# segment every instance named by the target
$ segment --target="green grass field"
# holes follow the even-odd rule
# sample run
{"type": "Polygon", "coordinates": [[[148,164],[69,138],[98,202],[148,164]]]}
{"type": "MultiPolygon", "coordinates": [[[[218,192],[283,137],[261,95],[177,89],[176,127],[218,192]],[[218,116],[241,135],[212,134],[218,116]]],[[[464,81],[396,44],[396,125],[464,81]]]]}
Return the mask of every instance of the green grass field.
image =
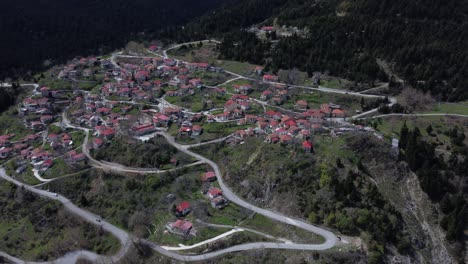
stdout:
{"type": "Polygon", "coordinates": [[[451,103],[447,103],[435,104],[432,109],[427,112],[428,113],[439,113],[444,114],[446,113],[453,114],[468,115],[468,101],[463,101],[465,102],[451,103]]]}

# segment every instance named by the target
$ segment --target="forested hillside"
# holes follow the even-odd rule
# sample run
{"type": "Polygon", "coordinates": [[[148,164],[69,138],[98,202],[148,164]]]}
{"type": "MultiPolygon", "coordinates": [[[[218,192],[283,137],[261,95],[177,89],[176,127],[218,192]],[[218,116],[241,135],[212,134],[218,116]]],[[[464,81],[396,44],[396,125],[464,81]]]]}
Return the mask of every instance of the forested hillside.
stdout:
{"type": "Polygon", "coordinates": [[[39,70],[53,63],[59,63],[79,55],[83,56],[101,54],[124,46],[129,40],[142,39],[149,32],[153,32],[170,25],[179,25],[219,5],[231,0],[203,0],[199,1],[183,0],[166,1],[160,0],[121,0],[107,1],[85,0],[5,0],[0,2],[0,15],[1,19],[0,28],[0,79],[13,76],[22,76],[25,72],[39,70]]]}
{"type": "Polygon", "coordinates": [[[223,9],[198,19],[187,26],[183,32],[171,30],[166,32],[166,36],[177,40],[198,39],[213,35],[228,36],[224,45],[231,46],[236,43],[238,55],[229,48],[224,48],[224,58],[244,58],[253,63],[264,63],[274,69],[297,67],[310,73],[317,71],[329,71],[334,75],[345,77],[358,82],[365,82],[384,78],[376,59],[378,58],[386,62],[396,74],[413,86],[429,92],[443,100],[454,101],[468,99],[468,53],[466,48],[468,44],[468,0],[421,0],[415,1],[391,0],[330,0],[326,1],[310,0],[274,0],[256,1],[242,1],[232,7],[223,9]],[[269,46],[264,47],[246,33],[231,33],[255,23],[280,26],[296,26],[301,29],[307,28],[309,32],[307,38],[295,37],[282,38],[272,51],[269,46]]]}

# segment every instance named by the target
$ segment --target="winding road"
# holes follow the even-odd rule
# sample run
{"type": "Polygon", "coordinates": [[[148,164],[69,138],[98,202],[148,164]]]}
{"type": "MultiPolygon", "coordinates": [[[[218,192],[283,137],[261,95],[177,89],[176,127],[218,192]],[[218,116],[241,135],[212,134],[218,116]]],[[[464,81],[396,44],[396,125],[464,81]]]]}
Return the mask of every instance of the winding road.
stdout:
{"type": "MultiPolygon", "coordinates": [[[[212,141],[189,145],[178,144],[167,132],[161,131],[155,134],[165,137],[167,142],[182,152],[200,161],[190,165],[205,163],[212,167],[224,196],[232,202],[273,220],[286,224],[295,226],[308,232],[314,233],[323,237],[325,242],[318,244],[298,244],[286,241],[288,243],[261,242],[249,243],[230,247],[216,251],[198,255],[185,255],[176,253],[149,241],[133,237],[125,231],[103,220],[95,221],[101,217],[78,207],[65,197],[35,188],[22,183],[8,176],[4,169],[0,169],[0,177],[19,186],[23,186],[28,190],[41,196],[61,202],[68,211],[93,224],[102,226],[104,230],[118,238],[122,246],[118,253],[113,256],[101,256],[92,252],[80,250],[69,253],[53,262],[56,263],[73,263],[79,258],[85,258],[95,262],[112,263],[121,259],[129,250],[135,239],[165,256],[182,261],[202,261],[233,252],[257,249],[318,250],[327,250],[337,245],[338,240],[334,233],[321,227],[315,226],[303,220],[290,217],[278,212],[258,207],[249,203],[236,195],[224,182],[219,166],[211,160],[190,150],[193,147],[224,141],[228,137],[217,139],[212,141]]],[[[117,164],[95,160],[89,153],[88,145],[90,129],[72,125],[64,111],[62,117],[62,124],[66,127],[85,131],[85,139],[82,148],[83,153],[87,156],[93,166],[103,169],[109,169],[122,172],[154,173],[163,172],[158,170],[150,170],[139,168],[130,168],[117,164]]],[[[290,85],[291,88],[298,88],[370,98],[385,98],[383,96],[363,94],[322,87],[315,88],[306,86],[290,85]]],[[[227,82],[242,79],[257,81],[259,80],[239,75],[233,72],[225,71],[235,77],[227,82]]],[[[21,260],[0,252],[1,256],[18,263],[26,263],[21,260]]],[[[163,55],[167,58],[167,51],[190,43],[184,43],[172,47],[163,51],[163,55]]],[[[111,59],[113,63],[119,67],[115,62],[115,58],[122,55],[114,52],[111,59]]],[[[397,100],[392,98],[392,105],[397,100]]],[[[272,84],[279,84],[276,82],[268,82],[272,84]]],[[[370,111],[362,114],[370,114],[370,111]]],[[[197,41],[192,44],[200,43],[197,41]]]]}

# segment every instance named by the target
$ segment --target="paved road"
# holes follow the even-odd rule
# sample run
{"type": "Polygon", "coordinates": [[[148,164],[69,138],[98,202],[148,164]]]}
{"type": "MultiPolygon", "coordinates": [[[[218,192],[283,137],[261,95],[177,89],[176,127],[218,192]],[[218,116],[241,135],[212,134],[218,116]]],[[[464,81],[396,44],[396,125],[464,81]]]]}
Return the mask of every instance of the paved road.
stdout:
{"type": "MultiPolygon", "coordinates": [[[[18,186],[22,186],[27,190],[43,197],[61,202],[65,208],[71,213],[76,215],[92,224],[101,226],[106,231],[114,235],[121,242],[122,248],[113,256],[102,256],[92,252],[83,250],[79,250],[68,253],[60,258],[56,260],[48,262],[27,262],[9,255],[0,251],[0,255],[16,263],[66,264],[70,263],[74,263],[80,258],[84,258],[97,263],[114,263],[120,260],[129,250],[133,242],[132,237],[125,231],[103,220],[100,222],[95,221],[100,217],[88,211],[79,208],[66,198],[60,195],[56,195],[50,192],[44,191],[22,183],[8,176],[3,168],[0,168],[0,177],[18,186]]],[[[150,247],[154,250],[166,256],[177,260],[186,261],[202,261],[217,257],[228,253],[256,249],[278,249],[301,250],[325,250],[334,246],[336,242],[334,235],[323,229],[324,233],[330,233],[333,239],[321,244],[305,244],[261,242],[243,244],[204,254],[196,255],[182,255],[168,250],[152,242],[140,239],[140,242],[150,247]]],[[[282,218],[286,219],[287,223],[302,227],[307,230],[317,228],[309,224],[280,215],[278,215],[282,218]]],[[[274,216],[278,213],[272,213],[274,216]]]]}
{"type": "Polygon", "coordinates": [[[160,132],[159,134],[165,137],[169,143],[179,150],[210,165],[213,169],[217,177],[218,183],[223,191],[223,194],[226,198],[242,207],[249,209],[257,213],[265,216],[269,218],[283,223],[292,225],[324,237],[326,241],[322,244],[316,245],[303,245],[302,249],[316,250],[319,249],[323,250],[331,248],[337,243],[337,237],[331,232],[322,228],[313,225],[301,220],[291,218],[279,213],[260,208],[247,202],[240,198],[224,183],[221,172],[218,165],[214,162],[208,159],[203,156],[188,150],[187,146],[180,145],[174,141],[174,138],[166,133],[160,132]]]}
{"type": "Polygon", "coordinates": [[[163,50],[163,56],[166,58],[168,58],[167,51],[180,47],[184,45],[197,44],[200,42],[207,43],[205,42],[210,42],[219,44],[220,42],[216,40],[203,40],[199,41],[196,41],[184,43],[175,45],[167,49],[163,50]]]}
{"type": "MultiPolygon", "coordinates": [[[[118,238],[122,246],[120,250],[113,256],[108,257],[99,255],[90,251],[80,250],[69,253],[55,261],[54,263],[62,263],[66,264],[71,263],[75,263],[80,256],[96,262],[104,260],[107,263],[115,262],[121,259],[128,251],[132,243],[131,237],[126,232],[103,220],[100,222],[95,221],[100,217],[88,211],[81,209],[75,205],[69,200],[63,196],[59,195],[32,187],[16,180],[7,175],[4,168],[0,168],[0,177],[20,187],[23,187],[27,190],[43,197],[61,202],[66,210],[92,224],[100,226],[106,231],[118,238]]],[[[24,263],[24,261],[18,259],[14,259],[15,262],[20,263],[24,263]]],[[[34,262],[26,262],[30,264],[34,262]]],[[[7,254],[1,253],[5,256],[7,254]]]]}
{"type": "Polygon", "coordinates": [[[372,118],[381,118],[390,117],[407,116],[411,117],[412,116],[416,117],[435,116],[440,116],[459,117],[468,118],[468,115],[457,114],[441,113],[429,113],[423,114],[425,113],[417,114],[405,114],[398,113],[394,113],[390,114],[379,115],[371,117],[372,118]]]}
{"type": "Polygon", "coordinates": [[[224,225],[207,223],[204,222],[199,219],[198,219],[195,221],[205,226],[211,227],[224,228],[229,228],[233,229],[240,228],[244,230],[267,238],[272,240],[276,240],[288,243],[292,243],[292,241],[282,238],[275,237],[265,233],[252,229],[244,227],[228,225],[224,225]]]}
{"type": "MultiPolygon", "coordinates": [[[[331,232],[322,228],[312,225],[302,220],[289,217],[280,213],[261,208],[250,204],[237,196],[223,181],[220,169],[216,163],[204,157],[189,150],[193,145],[186,146],[176,143],[173,137],[162,131],[157,134],[164,136],[168,142],[179,150],[210,165],[213,169],[217,177],[220,186],[226,198],[239,205],[274,220],[297,227],[324,237],[326,242],[319,244],[304,244],[261,242],[244,244],[231,247],[222,250],[194,256],[189,256],[177,254],[166,250],[160,246],[148,241],[140,240],[145,244],[149,246],[154,250],[171,258],[184,261],[202,261],[228,253],[238,251],[269,248],[274,249],[309,250],[324,250],[329,249],[335,246],[337,242],[337,237],[331,232]]],[[[76,260],[80,255],[94,261],[113,262],[119,260],[128,250],[131,244],[131,238],[129,234],[122,230],[102,220],[98,225],[102,225],[105,230],[113,234],[121,241],[122,247],[117,255],[110,257],[103,257],[91,252],[85,251],[80,251],[72,252],[59,259],[56,263],[71,263],[72,260],[76,260]]],[[[77,207],[68,200],[67,198],[34,188],[17,181],[6,175],[4,170],[0,170],[0,177],[14,183],[19,186],[25,186],[28,190],[45,197],[59,201],[71,212],[96,225],[98,216],[77,207]]],[[[62,121],[65,126],[85,131],[86,134],[83,146],[83,153],[88,156],[91,162],[98,166],[105,165],[90,156],[87,144],[89,137],[89,129],[73,126],[69,121],[64,111],[62,121]]],[[[336,93],[354,95],[364,97],[382,98],[382,96],[366,95],[337,90],[323,87],[315,88],[303,86],[290,86],[292,87],[336,93]]],[[[232,72],[226,71],[240,79],[253,79],[242,76],[232,72]]],[[[185,44],[180,44],[162,52],[167,58],[167,51],[185,44]]],[[[114,53],[111,59],[115,65],[115,57],[119,53],[114,53]]],[[[21,263],[23,261],[8,257],[16,261],[21,263]]],[[[118,170],[123,169],[119,166],[118,170]]]]}
{"type": "MultiPolygon", "coordinates": [[[[360,92],[351,92],[344,90],[328,88],[322,86],[314,87],[286,84],[291,88],[298,88],[303,89],[314,90],[329,93],[334,93],[338,94],[355,96],[359,97],[368,98],[377,98],[382,99],[387,96],[380,95],[364,94],[360,92]]],[[[235,78],[227,81],[225,84],[235,80],[243,79],[257,82],[260,80],[241,75],[227,70],[225,72],[236,77],[235,78]]],[[[172,47],[163,51],[164,58],[168,58],[167,51],[184,45],[193,44],[199,43],[201,41],[195,41],[191,42],[179,44],[172,47]]],[[[360,118],[368,115],[377,113],[378,108],[356,115],[350,118],[360,118]]],[[[390,107],[398,101],[395,97],[388,97],[391,102],[387,105],[390,107]]],[[[285,83],[273,82],[263,82],[274,85],[277,84],[285,85],[285,83]]],[[[381,88],[389,84],[386,84],[375,88],[381,88]]],[[[177,62],[184,62],[186,61],[176,59],[177,62]]],[[[211,40],[213,42],[220,43],[219,41],[211,40]]],[[[203,40],[201,42],[207,42],[210,40],[203,40]]],[[[255,100],[257,103],[262,101],[255,100]]],[[[290,110],[286,110],[289,112],[294,112],[290,110]]],[[[275,107],[273,106],[267,105],[271,107],[275,107]]],[[[280,107],[276,107],[282,110],[280,107]]],[[[265,104],[262,105],[265,106],[265,104]]]]}
{"type": "Polygon", "coordinates": [[[189,246],[181,245],[177,247],[167,246],[163,246],[164,249],[171,251],[179,251],[192,249],[211,243],[224,238],[238,232],[242,232],[245,231],[241,228],[235,228],[231,230],[217,236],[198,243],[189,246]]]}

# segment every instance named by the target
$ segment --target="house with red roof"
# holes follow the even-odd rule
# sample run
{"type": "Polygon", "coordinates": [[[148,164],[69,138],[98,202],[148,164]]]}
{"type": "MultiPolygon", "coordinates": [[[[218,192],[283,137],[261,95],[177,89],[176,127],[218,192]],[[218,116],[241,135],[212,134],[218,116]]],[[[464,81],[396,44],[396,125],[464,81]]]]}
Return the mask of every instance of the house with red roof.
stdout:
{"type": "Polygon", "coordinates": [[[234,132],[234,136],[240,139],[243,139],[247,137],[247,132],[244,130],[238,130],[234,132]]]}
{"type": "Polygon", "coordinates": [[[83,153],[78,153],[80,154],[76,154],[71,156],[71,160],[75,163],[79,163],[79,162],[87,160],[87,156],[83,153]]]}
{"type": "Polygon", "coordinates": [[[228,100],[225,104],[224,107],[224,111],[229,112],[231,112],[238,108],[236,107],[238,106],[237,103],[232,100],[228,100]]]}
{"type": "Polygon", "coordinates": [[[43,97],[50,97],[50,89],[47,87],[42,87],[41,86],[40,91],[43,97]]]}
{"type": "Polygon", "coordinates": [[[32,142],[38,139],[39,138],[41,137],[35,134],[30,134],[26,136],[25,137],[23,140],[25,142],[32,142]]]}
{"type": "Polygon", "coordinates": [[[263,77],[263,81],[266,82],[278,82],[278,76],[267,74],[266,73],[263,77]]]}
{"type": "Polygon", "coordinates": [[[223,88],[215,88],[215,91],[217,95],[221,96],[225,94],[226,94],[226,90],[223,88]]]}
{"type": "Polygon", "coordinates": [[[104,144],[104,141],[102,139],[98,138],[94,138],[92,142],[93,144],[93,149],[97,150],[97,149],[101,148],[104,144]]]}
{"type": "Polygon", "coordinates": [[[275,30],[274,26],[263,26],[262,28],[261,26],[261,30],[267,32],[271,33],[271,32],[275,31],[275,30]]]}
{"type": "Polygon", "coordinates": [[[23,159],[27,159],[29,156],[31,152],[31,151],[28,147],[28,149],[21,150],[20,154],[23,159]]]}
{"type": "Polygon", "coordinates": [[[167,230],[172,233],[183,236],[187,236],[191,234],[196,234],[196,232],[194,232],[192,223],[188,221],[180,219],[173,223],[169,223],[166,227],[167,230]]]}
{"type": "Polygon", "coordinates": [[[202,63],[198,63],[198,69],[201,70],[205,70],[205,71],[209,69],[210,68],[210,64],[209,63],[201,62],[202,63]]]}
{"type": "Polygon", "coordinates": [[[13,149],[8,147],[3,147],[5,148],[0,149],[0,159],[5,159],[9,157],[13,152],[13,149]]]}
{"type": "Polygon", "coordinates": [[[192,127],[190,126],[182,126],[179,130],[179,131],[178,135],[180,136],[184,136],[188,137],[192,135],[192,127]]]}
{"type": "Polygon", "coordinates": [[[217,180],[216,175],[214,171],[208,171],[203,174],[201,178],[202,182],[212,182],[217,180]]]}
{"type": "Polygon", "coordinates": [[[273,95],[273,92],[269,90],[266,90],[262,92],[260,98],[260,99],[265,101],[271,99],[273,95]]]}
{"type": "Polygon", "coordinates": [[[250,109],[250,104],[247,102],[239,102],[239,106],[241,110],[245,111],[250,109]]]}
{"type": "Polygon", "coordinates": [[[192,136],[194,136],[195,137],[200,135],[202,131],[202,127],[198,125],[194,125],[192,128],[192,136]]]}
{"type": "Polygon", "coordinates": [[[198,68],[198,63],[186,63],[185,65],[188,70],[192,71],[196,71],[198,68]]]}
{"type": "Polygon", "coordinates": [[[52,167],[53,165],[53,161],[52,159],[48,159],[44,161],[41,165],[41,171],[44,171],[52,167]]]}
{"type": "Polygon", "coordinates": [[[190,84],[195,87],[199,88],[203,85],[201,84],[203,83],[201,79],[197,78],[195,79],[193,79],[189,80],[189,84],[190,84]]]}
{"type": "Polygon", "coordinates": [[[293,138],[289,135],[281,135],[280,138],[280,142],[284,144],[292,144],[293,142],[293,138]]]}
{"type": "Polygon", "coordinates": [[[311,153],[313,148],[313,146],[312,142],[308,141],[304,141],[302,144],[303,150],[304,148],[305,153],[311,153]]]}
{"type": "Polygon", "coordinates": [[[207,193],[207,197],[208,195],[209,199],[213,199],[223,194],[222,190],[221,190],[218,188],[214,187],[210,187],[207,193]]]}
{"type": "Polygon", "coordinates": [[[339,109],[333,109],[331,114],[333,118],[334,117],[337,118],[341,118],[345,117],[345,112],[343,110],[339,109]]]}
{"type": "Polygon", "coordinates": [[[271,134],[270,134],[266,137],[265,141],[266,143],[270,143],[274,144],[278,143],[280,139],[278,135],[275,133],[271,134]]]}
{"type": "Polygon", "coordinates": [[[147,81],[150,76],[150,73],[147,71],[143,70],[139,70],[135,75],[135,79],[138,81],[142,82],[147,81]]]}
{"type": "Polygon", "coordinates": [[[101,107],[103,108],[99,108],[95,111],[99,114],[105,116],[103,115],[107,115],[111,113],[112,109],[107,107],[101,107]]]}
{"type": "Polygon", "coordinates": [[[153,124],[142,124],[144,125],[140,125],[132,127],[132,133],[136,136],[142,136],[147,134],[152,133],[156,131],[156,129],[153,124]]]}
{"type": "Polygon", "coordinates": [[[184,201],[182,202],[176,206],[175,210],[175,214],[179,217],[182,217],[188,214],[191,210],[190,203],[188,201],[184,201]]]}
{"type": "Polygon", "coordinates": [[[31,123],[31,128],[36,131],[44,129],[44,124],[38,121],[35,121],[31,123]]]}
{"type": "Polygon", "coordinates": [[[236,92],[243,95],[247,95],[252,89],[252,85],[248,84],[236,84],[238,85],[234,85],[233,87],[236,92]]]}
{"type": "Polygon", "coordinates": [[[223,195],[218,195],[218,196],[212,199],[211,198],[211,203],[210,203],[212,207],[217,209],[221,209],[227,206],[229,202],[223,195]]]}
{"type": "Polygon", "coordinates": [[[249,114],[245,115],[245,123],[250,124],[255,124],[257,121],[257,117],[254,115],[249,114]]]}
{"type": "Polygon", "coordinates": [[[168,116],[162,113],[156,113],[153,117],[153,122],[155,126],[158,126],[167,127],[169,123],[170,119],[168,116]]]}
{"type": "Polygon", "coordinates": [[[28,144],[20,143],[15,143],[13,146],[13,150],[17,153],[22,152],[20,151],[29,147],[29,145],[28,144]]]}
{"type": "Polygon", "coordinates": [[[110,128],[107,128],[105,129],[101,132],[98,131],[98,135],[103,137],[108,140],[112,139],[115,135],[116,133],[114,129],[110,128]]]}
{"type": "Polygon", "coordinates": [[[40,119],[43,124],[49,124],[53,122],[54,118],[53,116],[49,115],[43,115],[45,116],[41,116],[40,119]]]}
{"type": "Polygon", "coordinates": [[[11,140],[10,142],[11,137],[8,135],[2,135],[4,136],[0,136],[0,147],[6,147],[11,145],[11,140]]]}
{"type": "Polygon", "coordinates": [[[264,67],[260,66],[256,66],[254,70],[254,72],[258,75],[262,75],[263,73],[264,67]]]}
{"type": "Polygon", "coordinates": [[[309,137],[310,137],[311,133],[309,130],[301,130],[300,132],[299,130],[298,137],[301,139],[305,139],[309,137]]]}
{"type": "Polygon", "coordinates": [[[308,104],[307,101],[303,100],[298,100],[295,104],[294,108],[297,110],[306,110],[308,108],[308,104]]]}

